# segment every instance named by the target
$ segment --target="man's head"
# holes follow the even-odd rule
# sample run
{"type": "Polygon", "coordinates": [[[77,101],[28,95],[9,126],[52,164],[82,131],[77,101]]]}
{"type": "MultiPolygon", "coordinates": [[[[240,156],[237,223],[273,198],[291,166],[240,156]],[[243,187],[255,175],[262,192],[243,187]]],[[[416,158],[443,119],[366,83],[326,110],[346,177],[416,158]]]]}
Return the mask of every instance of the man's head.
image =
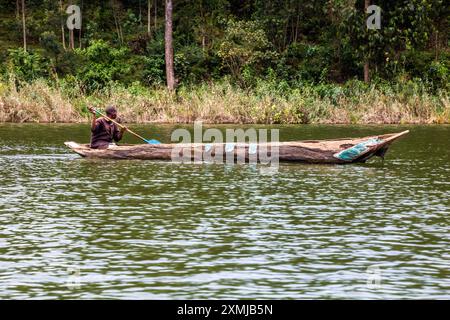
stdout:
{"type": "Polygon", "coordinates": [[[107,116],[112,119],[116,119],[117,115],[117,109],[113,106],[108,106],[105,111],[107,116]]]}

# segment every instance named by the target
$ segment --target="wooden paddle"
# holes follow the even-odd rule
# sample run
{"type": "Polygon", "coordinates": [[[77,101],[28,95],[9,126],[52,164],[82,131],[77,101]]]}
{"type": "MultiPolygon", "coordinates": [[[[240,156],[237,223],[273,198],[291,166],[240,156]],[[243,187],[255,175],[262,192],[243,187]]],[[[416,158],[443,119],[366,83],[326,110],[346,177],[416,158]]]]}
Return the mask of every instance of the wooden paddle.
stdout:
{"type": "Polygon", "coordinates": [[[134,132],[123,125],[110,118],[101,112],[93,108],[92,109],[92,110],[103,117],[107,120],[112,122],[117,125],[121,128],[125,129],[132,134],[139,138],[145,142],[149,144],[160,144],[161,142],[157,140],[153,139],[148,140],[146,139],[134,132]]]}

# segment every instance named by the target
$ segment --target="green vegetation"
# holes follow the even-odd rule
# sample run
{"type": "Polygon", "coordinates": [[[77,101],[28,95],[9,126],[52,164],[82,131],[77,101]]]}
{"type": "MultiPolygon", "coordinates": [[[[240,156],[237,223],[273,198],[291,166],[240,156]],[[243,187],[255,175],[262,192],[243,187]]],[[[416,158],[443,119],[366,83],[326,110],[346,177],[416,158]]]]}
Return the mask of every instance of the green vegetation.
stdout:
{"type": "Polygon", "coordinates": [[[299,84],[291,86],[286,82],[260,80],[249,90],[241,88],[226,80],[192,85],[181,85],[175,95],[163,87],[150,88],[136,82],[131,85],[111,84],[86,96],[82,85],[76,82],[59,81],[50,85],[44,80],[37,80],[30,83],[21,83],[18,89],[15,84],[15,79],[11,79],[9,84],[0,84],[0,121],[21,122],[78,122],[85,121],[89,115],[85,106],[115,104],[120,108],[122,119],[128,122],[192,122],[198,119],[208,123],[450,123],[450,98],[442,93],[429,94],[424,83],[411,81],[401,84],[382,83],[368,85],[358,80],[348,81],[344,85],[328,84],[299,84]]]}
{"type": "Polygon", "coordinates": [[[164,39],[164,0],[148,0],[77,1],[83,12],[82,31],[71,31],[64,27],[67,16],[64,11],[70,2],[51,0],[25,0],[26,49],[23,44],[21,2],[0,1],[0,121],[78,122],[87,120],[86,104],[102,105],[112,103],[119,107],[124,120],[131,122],[159,121],[164,122],[188,122],[192,121],[246,123],[450,123],[449,83],[450,53],[448,47],[449,7],[441,0],[382,1],[381,30],[366,29],[365,1],[325,0],[309,1],[287,0],[189,0],[174,0],[173,17],[174,68],[177,87],[175,93],[166,89],[164,39]]]}

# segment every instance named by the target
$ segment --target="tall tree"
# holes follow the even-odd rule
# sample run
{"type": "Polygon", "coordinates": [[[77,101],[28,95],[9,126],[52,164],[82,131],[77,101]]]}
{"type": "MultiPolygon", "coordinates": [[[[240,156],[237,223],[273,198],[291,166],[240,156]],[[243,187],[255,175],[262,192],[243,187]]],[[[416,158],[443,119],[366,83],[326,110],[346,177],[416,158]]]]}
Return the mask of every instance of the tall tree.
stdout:
{"type": "MultiPolygon", "coordinates": [[[[369,62],[367,57],[366,60],[364,62],[364,82],[367,83],[370,81],[370,75],[369,62]]],[[[364,12],[367,13],[367,10],[370,4],[370,0],[365,0],[364,5],[364,12]]]]}
{"type": "Polygon", "coordinates": [[[156,32],[157,26],[157,0],[155,0],[154,16],[154,26],[156,32]]]}
{"type": "Polygon", "coordinates": [[[151,37],[151,0],[148,0],[147,3],[147,32],[149,37],[151,37]]]}
{"type": "MultiPolygon", "coordinates": [[[[72,28],[70,29],[69,30],[69,45],[72,50],[73,50],[75,46],[74,42],[75,44],[74,35],[74,29],[72,28]]],[[[70,0],[69,3],[69,5],[72,5],[73,0],[70,0]]]]}
{"type": "MultiPolygon", "coordinates": [[[[78,30],[79,42],[79,47],[81,50],[82,46],[82,22],[80,25],[80,29],[78,30]]],[[[81,14],[80,12],[81,16],[84,8],[84,2],[85,1],[81,0],[81,14]]]]}
{"type": "Polygon", "coordinates": [[[66,49],[65,36],[64,19],[64,15],[63,4],[62,0],[59,0],[60,13],[61,19],[60,17],[61,23],[61,35],[63,48],[66,49]]]}
{"type": "Polygon", "coordinates": [[[119,14],[121,9],[120,4],[115,1],[116,0],[111,0],[111,3],[113,14],[116,30],[117,35],[120,42],[121,43],[123,44],[124,40],[123,35],[121,23],[119,14]]]}
{"type": "Polygon", "coordinates": [[[172,0],[166,0],[165,5],[165,54],[166,72],[167,86],[169,90],[174,90],[175,86],[174,65],[173,40],[173,27],[172,23],[173,21],[172,17],[173,11],[173,7],[172,0]]]}
{"type": "Polygon", "coordinates": [[[27,51],[27,47],[26,30],[26,26],[25,9],[25,0],[22,0],[22,20],[23,38],[23,43],[24,51],[27,51]]]}
{"type": "Polygon", "coordinates": [[[141,0],[139,0],[138,6],[139,8],[139,25],[142,26],[142,11],[141,0]]]}

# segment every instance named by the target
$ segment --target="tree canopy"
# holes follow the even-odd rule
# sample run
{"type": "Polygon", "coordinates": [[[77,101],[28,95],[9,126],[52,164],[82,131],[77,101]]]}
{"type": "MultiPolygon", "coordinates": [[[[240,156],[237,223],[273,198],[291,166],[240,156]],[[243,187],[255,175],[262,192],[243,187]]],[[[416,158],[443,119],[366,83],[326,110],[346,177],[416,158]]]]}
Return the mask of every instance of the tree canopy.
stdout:
{"type": "MultiPolygon", "coordinates": [[[[394,80],[399,77],[418,78],[430,83],[430,88],[447,87],[450,66],[448,49],[449,7],[443,0],[391,0],[380,2],[381,14],[381,28],[371,30],[366,27],[367,14],[364,9],[368,0],[245,0],[173,0],[173,38],[175,77],[177,83],[194,83],[228,77],[243,87],[249,87],[259,78],[275,77],[290,82],[308,82],[313,83],[342,82],[356,78],[363,79],[363,64],[368,63],[372,80],[394,80]]],[[[3,76],[13,73],[26,82],[37,77],[64,78],[77,80],[88,90],[94,90],[112,81],[118,81],[127,84],[138,82],[145,85],[159,85],[165,83],[165,65],[164,38],[165,0],[114,0],[106,1],[60,0],[24,0],[28,52],[23,52],[23,27],[21,1],[0,0],[1,19],[0,26],[0,71],[3,76]],[[65,10],[69,4],[79,5],[82,13],[82,30],[69,31],[65,25],[67,17],[65,10]]]]}

